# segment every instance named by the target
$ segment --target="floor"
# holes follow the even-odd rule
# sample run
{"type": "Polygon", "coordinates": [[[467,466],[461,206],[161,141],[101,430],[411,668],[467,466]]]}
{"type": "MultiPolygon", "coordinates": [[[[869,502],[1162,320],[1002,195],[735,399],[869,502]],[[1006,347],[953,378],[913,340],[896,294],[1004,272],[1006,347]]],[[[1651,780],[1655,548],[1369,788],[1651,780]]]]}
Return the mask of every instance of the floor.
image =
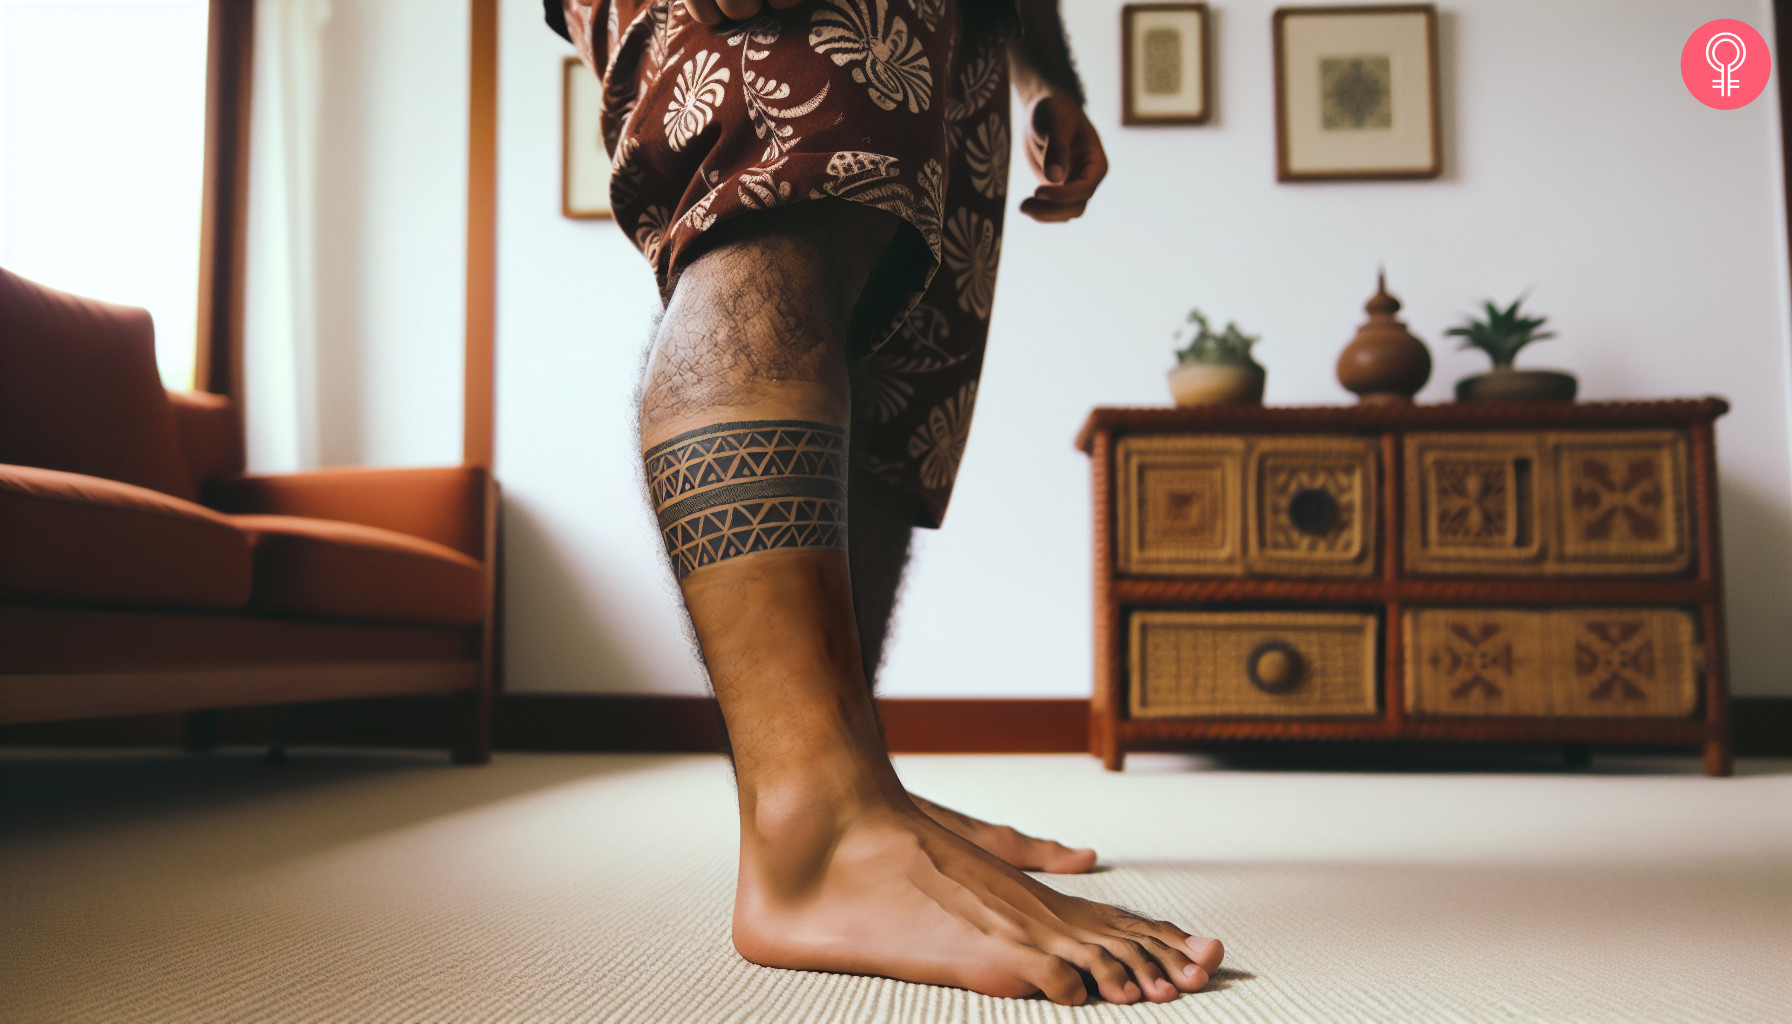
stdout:
{"type": "Polygon", "coordinates": [[[1120,776],[1083,757],[906,757],[899,765],[912,788],[944,802],[1103,851],[1103,869],[1050,884],[1174,919],[1228,943],[1227,967],[1206,992],[1161,1006],[1065,1008],[875,979],[758,969],[737,958],[727,940],[735,839],[730,774],[719,758],[507,754],[485,768],[456,768],[431,755],[304,751],[271,765],[252,752],[60,754],[12,751],[0,756],[0,1021],[235,1022],[537,1021],[676,1022],[926,1021],[1483,1022],[1757,1022],[1792,1020],[1792,762],[1744,762],[1737,779],[1703,779],[1692,760],[1598,761],[1590,772],[1564,773],[1548,762],[1474,761],[1451,765],[1246,763],[1136,755],[1120,776]]]}

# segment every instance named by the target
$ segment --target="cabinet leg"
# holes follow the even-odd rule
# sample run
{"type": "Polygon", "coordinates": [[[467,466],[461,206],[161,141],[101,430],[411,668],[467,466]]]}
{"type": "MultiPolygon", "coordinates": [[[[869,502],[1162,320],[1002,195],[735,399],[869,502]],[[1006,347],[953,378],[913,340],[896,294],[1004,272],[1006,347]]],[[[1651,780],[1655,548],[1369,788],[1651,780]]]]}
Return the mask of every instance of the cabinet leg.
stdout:
{"type": "Polygon", "coordinates": [[[1719,777],[1727,777],[1733,775],[1733,765],[1728,738],[1707,740],[1704,749],[1704,771],[1708,776],[1719,777]]]}
{"type": "Polygon", "coordinates": [[[1118,744],[1110,741],[1104,753],[1103,758],[1105,768],[1110,771],[1119,772],[1124,770],[1125,752],[1118,744]]]}

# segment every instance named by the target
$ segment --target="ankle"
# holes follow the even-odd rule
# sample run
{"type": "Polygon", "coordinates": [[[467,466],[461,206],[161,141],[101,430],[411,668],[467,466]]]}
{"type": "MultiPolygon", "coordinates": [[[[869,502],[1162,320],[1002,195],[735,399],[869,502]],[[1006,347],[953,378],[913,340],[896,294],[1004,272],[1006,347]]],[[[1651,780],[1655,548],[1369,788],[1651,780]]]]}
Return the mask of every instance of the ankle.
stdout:
{"type": "Polygon", "coordinates": [[[744,841],[777,844],[806,837],[837,836],[865,817],[912,807],[902,786],[886,762],[881,771],[875,766],[807,763],[803,772],[783,774],[776,778],[742,779],[739,791],[744,841]]]}

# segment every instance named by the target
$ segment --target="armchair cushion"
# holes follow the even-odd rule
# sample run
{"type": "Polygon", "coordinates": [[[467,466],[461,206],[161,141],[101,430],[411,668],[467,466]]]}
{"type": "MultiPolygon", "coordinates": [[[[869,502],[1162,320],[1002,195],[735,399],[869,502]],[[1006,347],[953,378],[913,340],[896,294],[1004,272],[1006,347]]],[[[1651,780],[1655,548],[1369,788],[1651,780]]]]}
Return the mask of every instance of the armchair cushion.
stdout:
{"type": "Polygon", "coordinates": [[[173,415],[157,370],[152,322],[148,311],[80,297],[52,289],[0,269],[0,462],[102,477],[192,500],[197,495],[181,454],[173,415]]]}
{"type": "Polygon", "coordinates": [[[486,558],[485,522],[491,479],[487,470],[472,466],[436,468],[335,468],[292,474],[215,479],[205,489],[205,503],[227,513],[306,517],[351,522],[421,538],[481,561],[486,558]]]}
{"type": "Polygon", "coordinates": [[[228,518],[254,536],[255,566],[251,608],[257,611],[330,618],[365,619],[453,626],[475,625],[483,620],[486,603],[485,569],[481,563],[443,545],[390,530],[355,523],[281,515],[236,515],[228,518]]]}
{"type": "Polygon", "coordinates": [[[27,466],[0,464],[0,598],[75,603],[234,610],[246,606],[251,592],[250,536],[210,509],[149,489],[98,477],[27,466]]]}

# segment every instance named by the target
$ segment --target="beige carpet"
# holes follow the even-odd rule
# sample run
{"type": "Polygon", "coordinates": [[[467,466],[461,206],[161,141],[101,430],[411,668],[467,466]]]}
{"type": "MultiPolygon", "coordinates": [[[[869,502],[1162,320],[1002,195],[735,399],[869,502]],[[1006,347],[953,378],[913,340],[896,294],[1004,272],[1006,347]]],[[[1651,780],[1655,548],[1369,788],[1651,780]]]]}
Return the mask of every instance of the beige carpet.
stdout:
{"type": "Polygon", "coordinates": [[[727,767],[716,758],[507,755],[477,770],[406,755],[303,753],[276,767],[247,754],[59,756],[13,752],[0,757],[0,1017],[7,1021],[330,1022],[1272,1021],[1691,1022],[1792,1020],[1792,764],[1744,764],[1745,778],[1704,780],[1689,761],[1602,762],[1593,774],[1513,771],[1218,770],[1198,760],[1140,757],[1124,776],[1106,775],[1091,758],[904,758],[900,768],[919,793],[1102,849],[1105,871],[1052,884],[1176,919],[1228,943],[1228,966],[1208,992],[1160,1006],[1061,1008],[882,980],[758,969],[737,958],[727,941],[735,826],[727,767]]]}

